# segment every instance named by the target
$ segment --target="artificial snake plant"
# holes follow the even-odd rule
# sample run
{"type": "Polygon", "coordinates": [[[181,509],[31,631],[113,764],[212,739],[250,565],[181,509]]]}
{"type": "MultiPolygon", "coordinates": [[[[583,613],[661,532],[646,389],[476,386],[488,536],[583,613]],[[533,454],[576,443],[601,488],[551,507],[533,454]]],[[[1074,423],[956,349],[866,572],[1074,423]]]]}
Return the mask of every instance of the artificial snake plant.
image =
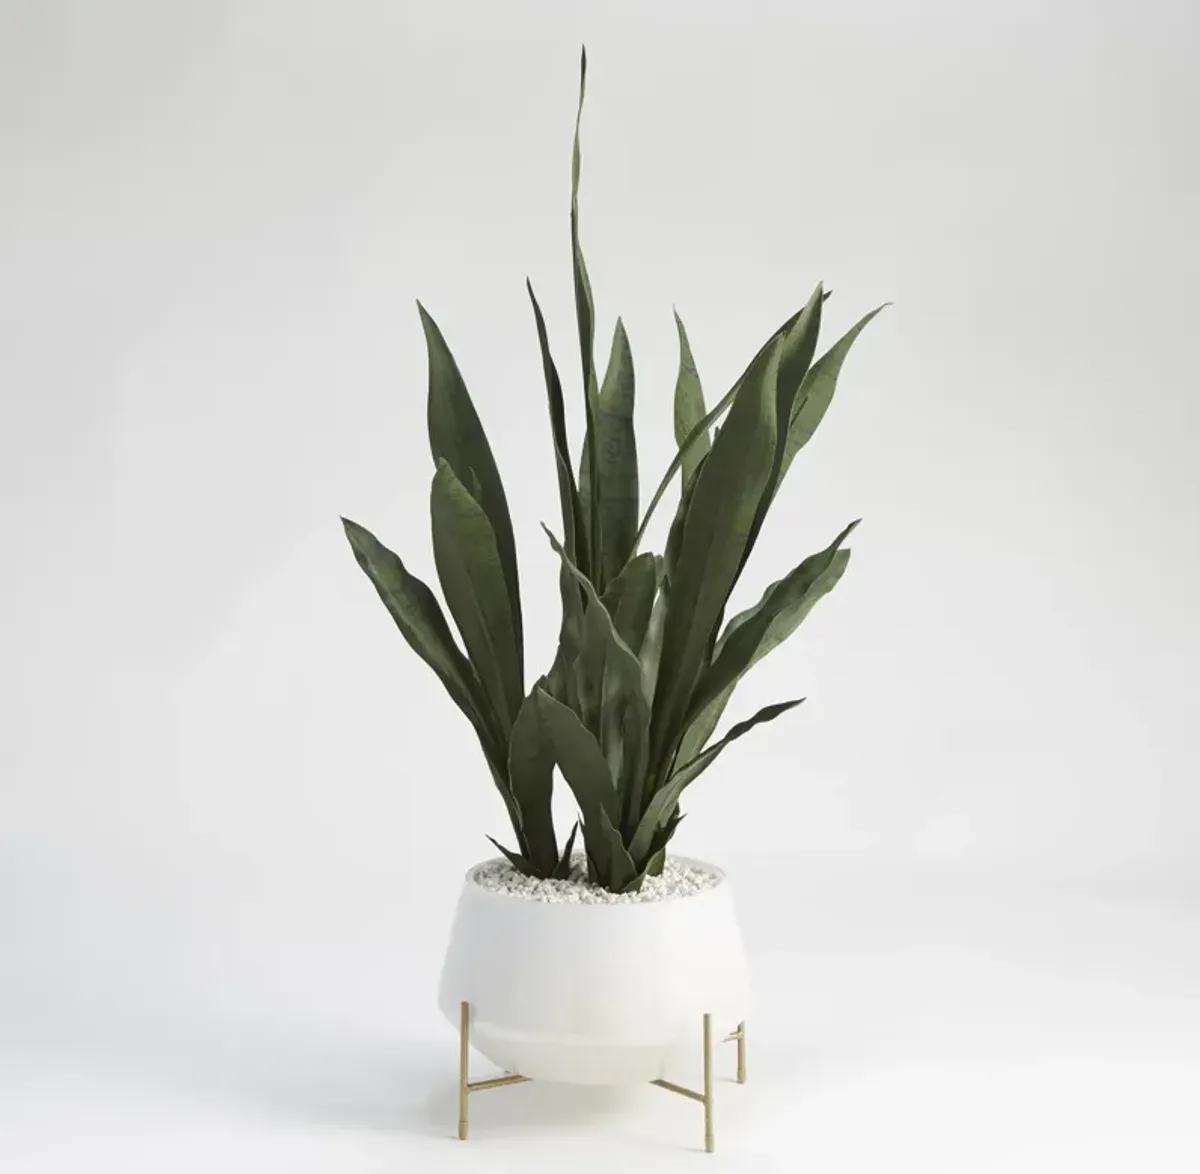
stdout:
{"type": "Polygon", "coordinates": [[[642,513],[634,416],[634,369],[628,337],[618,318],[604,375],[599,377],[594,360],[595,311],[579,233],[579,126],[587,74],[583,54],[572,162],[571,235],[585,433],[577,473],[567,435],[562,385],[540,307],[528,283],[545,382],[561,511],[561,536],[546,533],[560,561],[561,627],[556,655],[548,671],[526,687],[519,577],[508,501],[486,434],[446,341],[430,314],[419,306],[428,355],[428,431],[435,468],[430,503],[435,567],[456,636],[432,590],[365,528],[342,519],[354,553],[408,643],[436,674],[471,724],[511,820],[516,849],[496,845],[518,870],[536,877],[568,876],[576,834],[581,831],[591,880],[614,892],[630,891],[661,870],[667,845],[679,824],[681,794],[733,740],[799,704],[799,698],[767,706],[711,741],[735,686],[751,667],[789,636],[847,569],[849,524],[828,546],[767,587],[758,603],[726,620],[726,608],[783,479],[828,410],[846,354],[876,309],[820,355],[817,343],[827,294],[819,284],[805,305],[772,334],[731,389],[708,410],[684,325],[676,314],[680,361],[674,396],[675,456],[642,513]],[[662,555],[640,549],[652,513],[677,477],[681,492],[662,555]],[[550,811],[556,767],[576,799],[580,818],[561,848],[550,811]]]}

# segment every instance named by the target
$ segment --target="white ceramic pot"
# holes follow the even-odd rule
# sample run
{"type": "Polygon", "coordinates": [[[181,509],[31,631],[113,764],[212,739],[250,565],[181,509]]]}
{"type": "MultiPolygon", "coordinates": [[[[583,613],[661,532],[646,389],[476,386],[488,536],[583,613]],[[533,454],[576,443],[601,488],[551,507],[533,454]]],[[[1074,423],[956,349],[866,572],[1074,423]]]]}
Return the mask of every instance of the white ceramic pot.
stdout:
{"type": "Polygon", "coordinates": [[[718,883],[693,895],[656,901],[594,905],[544,902],[487,890],[474,881],[479,865],[468,872],[456,912],[440,981],[439,1008],[457,1030],[463,1001],[470,1005],[470,1044],[500,1068],[534,1079],[581,1084],[629,1084],[661,1079],[675,1056],[700,1054],[704,1014],[711,1014],[714,1039],[720,1039],[750,1015],[748,968],[729,883],[722,871],[700,861],[676,859],[714,874],[718,883]]]}

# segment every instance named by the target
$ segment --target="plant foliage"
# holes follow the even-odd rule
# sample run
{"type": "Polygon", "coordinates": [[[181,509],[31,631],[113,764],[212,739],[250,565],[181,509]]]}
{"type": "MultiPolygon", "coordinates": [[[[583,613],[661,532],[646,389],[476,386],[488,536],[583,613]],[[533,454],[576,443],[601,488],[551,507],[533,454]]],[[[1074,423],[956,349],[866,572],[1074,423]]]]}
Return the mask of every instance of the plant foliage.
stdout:
{"type": "Polygon", "coordinates": [[[353,552],[409,645],[434,672],[471,725],[509,815],[516,848],[496,845],[518,870],[536,877],[566,876],[577,834],[581,832],[591,880],[615,892],[634,890],[662,868],[666,848],[681,820],[681,794],[735,739],[797,706],[802,698],[768,705],[711,741],[733,691],[748,670],[789,636],[846,572],[852,524],[764,591],[757,604],[727,619],[727,604],[762,530],[765,517],[797,453],[807,444],[829,408],[847,352],[878,309],[868,314],[822,354],[818,341],[827,293],[819,284],[805,305],[771,335],[730,390],[709,410],[684,324],[676,313],[680,363],[674,397],[675,457],[641,511],[633,359],[624,324],[617,319],[605,372],[599,377],[594,360],[595,310],[579,232],[580,120],[587,77],[583,54],[573,150],[570,223],[585,435],[576,469],[568,439],[562,385],[537,297],[528,283],[546,390],[560,507],[560,537],[545,531],[560,563],[561,626],[556,654],[549,670],[526,689],[520,587],[513,530],[504,487],[479,416],[442,332],[423,306],[419,308],[428,354],[427,424],[434,470],[430,501],[434,562],[454,632],[433,591],[365,528],[342,519],[353,552]],[[650,518],[678,475],[680,492],[663,554],[640,551],[650,518]],[[550,809],[556,768],[574,795],[580,818],[560,847],[550,809]]]}

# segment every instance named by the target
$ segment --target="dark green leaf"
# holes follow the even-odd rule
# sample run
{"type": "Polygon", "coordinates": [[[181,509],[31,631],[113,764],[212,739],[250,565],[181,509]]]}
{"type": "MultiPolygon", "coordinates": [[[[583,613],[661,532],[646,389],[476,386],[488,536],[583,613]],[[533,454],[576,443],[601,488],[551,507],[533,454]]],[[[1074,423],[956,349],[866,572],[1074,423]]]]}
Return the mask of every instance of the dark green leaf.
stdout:
{"type": "Polygon", "coordinates": [[[472,476],[478,477],[478,498],[493,530],[508,595],[519,665],[523,677],[523,638],[518,569],[514,536],[506,495],[490,446],[462,376],[439,328],[427,311],[418,303],[428,353],[429,377],[427,408],[429,437],[434,461],[446,461],[462,484],[472,486],[472,476]]]}
{"type": "Polygon", "coordinates": [[[580,823],[576,822],[573,826],[554,872],[553,879],[562,880],[569,879],[571,871],[574,847],[580,823]]]}
{"type": "Polygon", "coordinates": [[[634,424],[635,382],[632,355],[623,322],[618,318],[614,332],[609,361],[601,388],[595,417],[596,437],[595,452],[600,519],[601,563],[597,584],[601,590],[623,569],[631,554],[639,520],[638,456],[634,424]]]}
{"type": "Polygon", "coordinates": [[[612,775],[598,742],[574,712],[539,688],[536,692],[544,730],[548,733],[558,766],[578,803],[585,822],[600,810],[605,811],[613,824],[620,819],[619,802],[612,775]]]}
{"type": "Polygon", "coordinates": [[[661,653],[663,631],[668,603],[669,586],[664,577],[661,559],[658,559],[656,569],[656,577],[659,587],[658,593],[654,601],[646,634],[639,653],[639,659],[641,664],[643,693],[652,707],[656,689],[661,653]]]}
{"type": "Polygon", "coordinates": [[[835,565],[841,545],[857,525],[856,520],[846,527],[827,548],[805,559],[785,577],[770,586],[758,604],[729,625],[720,642],[721,647],[700,681],[690,703],[690,713],[684,724],[690,725],[706,707],[735,686],[746,671],[772,647],[763,648],[774,623],[786,612],[792,631],[819,600],[832,589],[845,565],[844,558],[836,575],[828,574],[835,565]]]}
{"type": "MultiPolygon", "coordinates": [[[[617,830],[606,812],[601,807],[595,816],[604,854],[602,866],[604,886],[611,891],[621,892],[634,879],[638,871],[617,830]]],[[[584,827],[585,838],[588,833],[588,820],[585,816],[584,827]]]]}
{"type": "MultiPolygon", "coordinates": [[[[837,551],[829,565],[818,577],[811,589],[792,602],[778,609],[750,658],[745,672],[790,636],[820,599],[829,593],[841,578],[849,562],[850,549],[844,548],[837,551]]],[[[678,754],[684,762],[699,753],[713,733],[736,686],[736,679],[696,712],[697,716],[689,725],[678,754]]],[[[728,643],[753,617],[759,616],[767,609],[773,609],[773,598],[785,581],[781,579],[769,587],[757,605],[740,613],[731,620],[716,647],[717,660],[722,658],[728,643]]]]}
{"type": "Polygon", "coordinates": [[[424,582],[408,571],[399,556],[384,546],[372,533],[353,521],[342,517],[343,527],[359,566],[367,575],[407,643],[437,675],[460,710],[469,718],[480,734],[495,746],[496,734],[488,720],[488,707],[473,667],[460,650],[434,594],[424,582]]]}
{"type": "Polygon", "coordinates": [[[695,480],[695,489],[682,532],[677,566],[670,582],[670,600],[664,628],[659,681],[654,700],[650,762],[656,772],[669,762],[684,731],[681,724],[697,680],[715,639],[715,631],[737,576],[750,528],[767,483],[776,441],[775,395],[780,349],[778,340],[747,372],[727,418],[695,480]]]}
{"type": "Polygon", "coordinates": [[[580,241],[578,199],[581,166],[580,127],[586,84],[587,58],[584,48],[581,52],[579,97],[572,153],[571,229],[575,300],[585,404],[586,427],[579,482],[580,493],[585,503],[585,536],[589,550],[587,565],[591,573],[598,574],[601,536],[600,525],[598,484],[592,472],[596,465],[597,436],[594,417],[598,408],[598,391],[594,357],[595,313],[589,277],[580,241]]]}
{"type": "MultiPolygon", "coordinates": [[[[658,504],[684,460],[696,445],[700,445],[702,435],[707,441],[707,430],[735,400],[745,380],[750,373],[760,368],[765,358],[794,325],[802,311],[798,311],[779,328],[763,346],[740,378],[718,403],[687,435],[674,456],[653,495],[636,535],[633,550],[637,550],[658,504]]],[[[703,453],[696,461],[702,460],[709,454],[703,453]]]]}
{"type": "Polygon", "coordinates": [[[544,685],[544,679],[526,696],[513,725],[509,747],[508,774],[512,795],[520,814],[527,852],[534,866],[542,875],[551,875],[559,859],[551,806],[553,786],[554,754],[548,736],[542,731],[536,689],[544,685]]]}
{"type": "Polygon", "coordinates": [[[507,736],[524,698],[519,648],[496,539],[487,515],[465,488],[447,461],[439,462],[431,493],[431,513],[435,563],[446,600],[483,687],[500,730],[507,736]]]}
{"type": "Polygon", "coordinates": [[[620,573],[609,585],[602,598],[603,605],[612,617],[617,633],[635,654],[639,653],[644,643],[654,604],[658,581],[658,557],[650,553],[643,553],[632,558],[620,573]]]}
{"type": "Polygon", "coordinates": [[[669,529],[663,559],[663,573],[668,584],[674,578],[683,536],[684,527],[694,494],[698,476],[710,456],[711,450],[701,457],[696,468],[696,474],[684,487],[669,529]]]}
{"type": "Polygon", "coordinates": [[[682,476],[684,487],[693,479],[697,464],[710,447],[710,441],[706,426],[696,437],[694,444],[685,450],[684,446],[689,436],[705,418],[706,410],[702,387],[686,331],[679,314],[674,312],[679,342],[679,364],[674,397],[674,430],[677,447],[682,453],[682,476]]]}
{"type": "Polygon", "coordinates": [[[796,396],[789,429],[775,486],[780,485],[796,454],[811,438],[824,416],[832,400],[842,365],[854,342],[865,327],[886,306],[881,306],[865,316],[811,366],[796,396]]]}
{"type": "Polygon", "coordinates": [[[652,877],[661,875],[666,856],[666,847],[685,816],[677,810],[672,817],[654,833],[649,850],[649,854],[642,871],[624,891],[638,891],[646,877],[652,877]]]}
{"type": "MultiPolygon", "coordinates": [[[[527,288],[533,308],[541,352],[555,454],[565,547],[580,568],[590,574],[586,518],[572,468],[567,435],[561,382],[550,351],[545,321],[531,285],[527,280],[527,288]]],[[[563,567],[559,575],[562,615],[557,654],[549,674],[548,687],[551,694],[568,704],[575,705],[576,699],[569,668],[578,652],[582,631],[583,596],[580,589],[572,576],[563,567]]]]}
{"type": "Polygon", "coordinates": [[[656,831],[676,815],[676,808],[682,791],[714,761],[724,748],[756,726],[772,720],[801,703],[802,699],[766,706],[748,719],[735,725],[721,740],[675,771],[664,786],[658,790],[650,801],[630,844],[629,853],[635,860],[649,852],[656,831]]]}
{"type": "Polygon", "coordinates": [[[438,676],[452,698],[474,727],[491,774],[504,802],[519,841],[523,842],[519,813],[508,785],[504,735],[495,727],[489,702],[473,667],[459,649],[435,596],[425,583],[407,570],[399,557],[380,543],[368,530],[343,517],[343,526],[359,566],[368,576],[407,643],[438,676]]]}
{"type": "Polygon", "coordinates": [[[743,568],[756,542],[773,499],[781,469],[795,402],[816,350],[819,335],[824,292],[819,283],[808,302],[791,328],[785,334],[781,350],[776,399],[777,439],[768,486],[761,499],[742,558],[743,568]]]}
{"type": "Polygon", "coordinates": [[[551,352],[544,318],[530,282],[527,279],[527,288],[534,312],[543,368],[555,455],[565,547],[577,565],[587,572],[586,550],[581,543],[577,549],[577,535],[583,532],[584,525],[581,502],[572,467],[561,382],[551,352]]]}
{"type": "Polygon", "coordinates": [[[619,634],[612,617],[590,582],[570,562],[561,545],[547,530],[547,536],[566,567],[577,578],[587,597],[578,678],[582,694],[580,712],[583,723],[594,735],[603,753],[620,799],[620,813],[613,821],[622,822],[632,802],[637,802],[647,763],[650,709],[642,688],[642,672],[639,660],[619,634]]]}
{"type": "Polygon", "coordinates": [[[520,853],[514,852],[506,848],[489,835],[486,837],[503,855],[509,862],[515,870],[524,875],[533,876],[540,875],[530,861],[520,853]]]}

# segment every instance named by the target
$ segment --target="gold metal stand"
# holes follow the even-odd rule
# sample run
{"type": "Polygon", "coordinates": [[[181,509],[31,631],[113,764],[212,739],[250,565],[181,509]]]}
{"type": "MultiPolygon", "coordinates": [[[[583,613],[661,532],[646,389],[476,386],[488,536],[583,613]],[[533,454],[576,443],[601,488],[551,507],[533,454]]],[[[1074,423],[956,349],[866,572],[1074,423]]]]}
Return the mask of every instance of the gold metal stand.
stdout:
{"type": "MultiPolygon", "coordinates": [[[[513,1074],[474,1082],[469,1080],[469,1045],[470,1005],[463,1001],[460,1005],[459,1140],[467,1140],[469,1127],[468,1102],[471,1093],[528,1082],[531,1078],[513,1074]]],[[[703,1017],[703,1091],[699,1092],[661,1079],[650,1082],[658,1087],[703,1104],[705,1121],[705,1150],[710,1153],[714,1151],[712,1016],[706,1012],[703,1017]]],[[[746,1025],[743,1021],[723,1042],[737,1041],[737,1081],[744,1084],[746,1080],[746,1025]]]]}

